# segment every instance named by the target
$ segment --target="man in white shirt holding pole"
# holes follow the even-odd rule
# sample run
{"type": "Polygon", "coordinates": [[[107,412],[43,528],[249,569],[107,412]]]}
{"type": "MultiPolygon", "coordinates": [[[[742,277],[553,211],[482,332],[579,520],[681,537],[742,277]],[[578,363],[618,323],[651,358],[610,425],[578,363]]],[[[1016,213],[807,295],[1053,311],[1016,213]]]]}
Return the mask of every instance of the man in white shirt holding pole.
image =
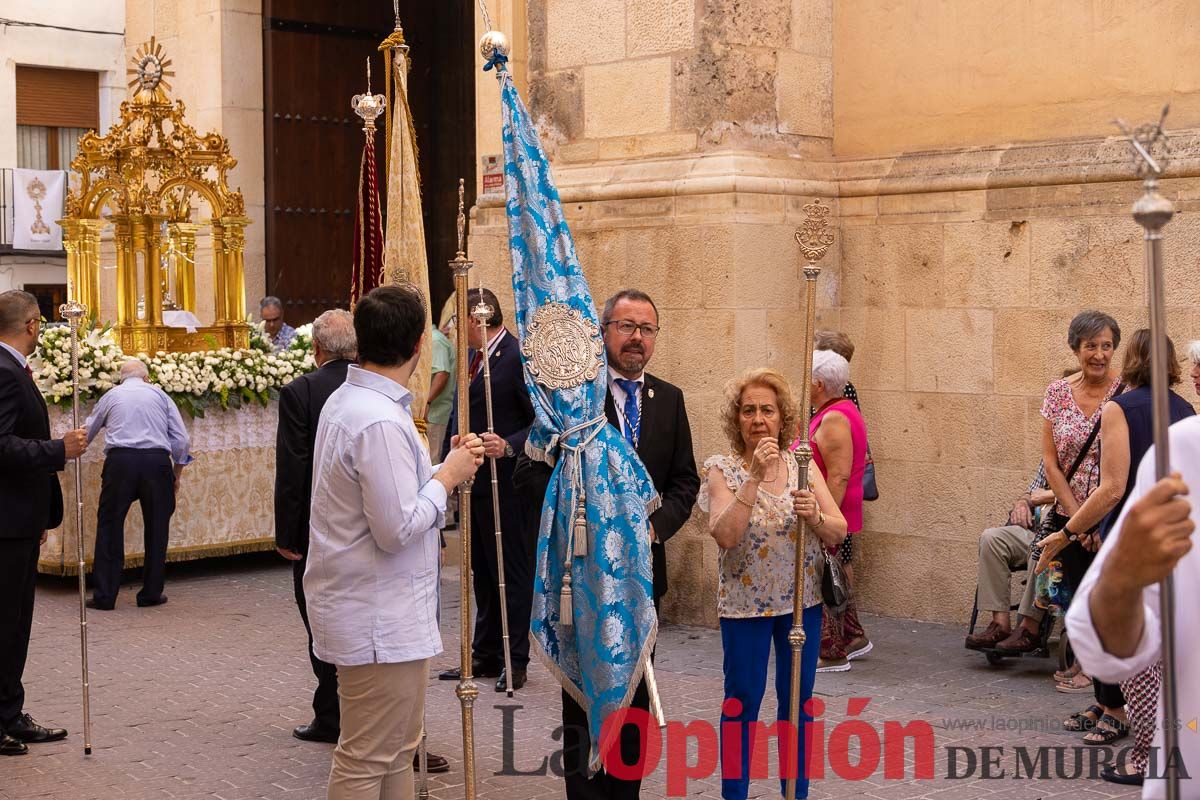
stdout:
{"type": "Polygon", "coordinates": [[[1166,796],[1164,776],[1169,757],[1164,751],[1163,724],[1179,727],[1179,752],[1180,798],[1200,798],[1200,737],[1193,727],[1200,712],[1200,649],[1195,636],[1200,619],[1200,552],[1193,547],[1192,534],[1200,520],[1200,506],[1186,500],[1190,486],[1200,486],[1200,417],[1190,417],[1170,427],[1170,449],[1173,475],[1156,483],[1153,448],[1143,457],[1130,498],[1073,598],[1066,618],[1071,645],[1088,675],[1113,683],[1133,677],[1162,658],[1159,583],[1174,572],[1176,650],[1173,671],[1180,720],[1163,720],[1161,696],[1150,764],[1144,783],[1143,798],[1157,800],[1166,796]]]}
{"type": "Polygon", "coordinates": [[[350,366],[345,383],[331,395],[321,415],[315,444],[309,551],[304,583],[316,657],[337,665],[342,731],[333,757],[328,792],[329,800],[410,800],[413,796],[413,755],[420,741],[429,659],[443,651],[437,622],[440,536],[448,493],[476,471],[483,458],[483,442],[473,434],[462,443],[455,437],[446,460],[437,468],[432,468],[411,416],[412,395],[406,387],[424,342],[425,316],[422,296],[410,287],[388,286],[375,289],[355,308],[354,323],[361,367],[350,366]]]}

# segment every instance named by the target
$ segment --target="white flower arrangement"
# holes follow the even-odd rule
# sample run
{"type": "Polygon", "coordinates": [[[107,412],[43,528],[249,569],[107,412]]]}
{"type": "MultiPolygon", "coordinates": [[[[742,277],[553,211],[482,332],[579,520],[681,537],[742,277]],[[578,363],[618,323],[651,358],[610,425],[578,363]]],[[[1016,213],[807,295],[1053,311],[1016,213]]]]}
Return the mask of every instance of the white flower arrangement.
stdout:
{"type": "MultiPolygon", "coordinates": [[[[278,389],[294,378],[315,369],[310,337],[305,344],[297,344],[277,353],[255,347],[243,350],[227,348],[191,353],[159,353],[137,356],[147,365],[150,381],[162,387],[179,407],[193,417],[203,417],[206,409],[215,406],[225,410],[254,402],[265,405],[278,394],[278,389]]],[[[72,391],[69,329],[65,326],[46,326],[42,332],[37,353],[29,362],[38,385],[49,404],[65,406],[71,402],[72,391]]],[[[117,384],[121,365],[127,358],[108,328],[93,328],[81,336],[79,361],[81,401],[93,400],[117,384]]]]}

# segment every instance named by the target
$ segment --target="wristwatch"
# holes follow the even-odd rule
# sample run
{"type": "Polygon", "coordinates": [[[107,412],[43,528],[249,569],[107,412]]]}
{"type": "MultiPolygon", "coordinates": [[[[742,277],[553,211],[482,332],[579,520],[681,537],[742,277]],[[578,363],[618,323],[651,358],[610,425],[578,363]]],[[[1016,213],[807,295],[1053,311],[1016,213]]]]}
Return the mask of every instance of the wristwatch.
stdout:
{"type": "Polygon", "coordinates": [[[515,457],[515,452],[510,443],[505,442],[504,456],[508,458],[512,458],[515,457]]]}

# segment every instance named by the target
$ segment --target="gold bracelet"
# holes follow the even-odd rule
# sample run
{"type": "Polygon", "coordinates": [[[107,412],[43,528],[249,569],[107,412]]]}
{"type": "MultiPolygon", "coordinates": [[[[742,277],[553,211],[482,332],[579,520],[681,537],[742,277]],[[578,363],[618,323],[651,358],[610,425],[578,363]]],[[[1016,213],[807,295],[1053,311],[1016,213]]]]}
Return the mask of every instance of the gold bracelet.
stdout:
{"type": "Polygon", "coordinates": [[[813,527],[814,531],[818,528],[822,527],[825,524],[826,518],[823,512],[818,508],[819,518],[817,524],[813,527]]]}
{"type": "Polygon", "coordinates": [[[734,493],[735,500],[749,508],[753,509],[754,503],[743,498],[740,493],[740,486],[737,492],[736,490],[734,493]]]}

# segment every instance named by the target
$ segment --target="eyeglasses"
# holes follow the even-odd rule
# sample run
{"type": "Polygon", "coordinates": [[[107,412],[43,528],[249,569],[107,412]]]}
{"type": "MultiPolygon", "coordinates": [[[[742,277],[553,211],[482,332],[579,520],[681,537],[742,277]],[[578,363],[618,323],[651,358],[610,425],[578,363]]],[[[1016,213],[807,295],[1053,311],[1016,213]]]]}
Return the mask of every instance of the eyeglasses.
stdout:
{"type": "Polygon", "coordinates": [[[632,336],[635,331],[640,331],[643,339],[650,340],[654,340],[660,330],[660,326],[654,325],[648,323],[639,325],[629,320],[618,320],[616,321],[610,321],[604,324],[615,326],[618,332],[623,336],[627,337],[632,336]]]}

